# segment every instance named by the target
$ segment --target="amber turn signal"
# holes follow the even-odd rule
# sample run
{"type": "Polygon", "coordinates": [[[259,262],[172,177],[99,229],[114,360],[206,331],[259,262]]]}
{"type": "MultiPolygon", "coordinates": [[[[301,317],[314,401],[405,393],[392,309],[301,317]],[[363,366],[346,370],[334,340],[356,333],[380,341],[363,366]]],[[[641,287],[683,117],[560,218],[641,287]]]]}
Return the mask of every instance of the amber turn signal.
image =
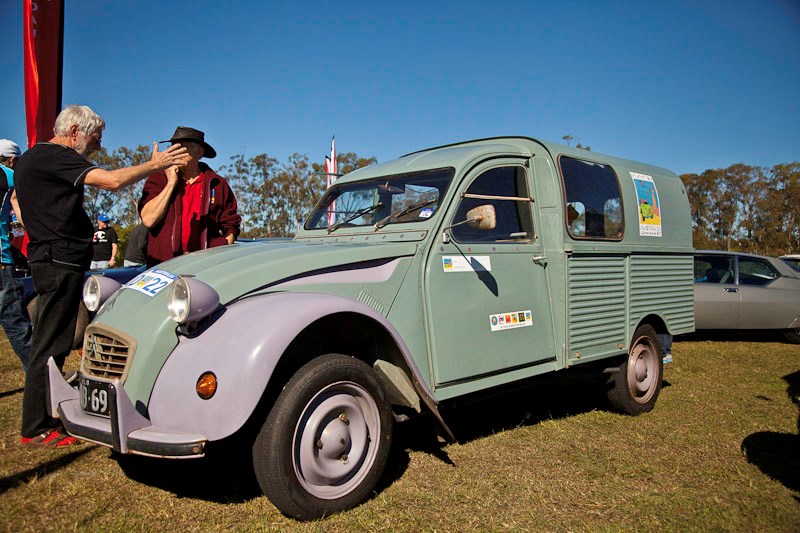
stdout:
{"type": "Polygon", "coordinates": [[[204,372],[199,378],[196,385],[196,391],[200,398],[207,400],[214,396],[217,389],[217,378],[213,372],[204,372]]]}

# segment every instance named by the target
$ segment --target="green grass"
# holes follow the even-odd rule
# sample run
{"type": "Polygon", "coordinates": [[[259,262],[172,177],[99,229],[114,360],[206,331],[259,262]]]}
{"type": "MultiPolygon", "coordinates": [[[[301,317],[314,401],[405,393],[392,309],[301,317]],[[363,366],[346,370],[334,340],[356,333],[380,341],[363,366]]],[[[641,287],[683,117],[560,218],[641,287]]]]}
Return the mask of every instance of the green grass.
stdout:
{"type": "MultiPolygon", "coordinates": [[[[28,450],[18,446],[23,377],[18,360],[0,334],[0,524],[5,531],[176,531],[180,530],[311,531],[463,531],[467,530],[598,531],[800,531],[800,442],[797,405],[792,402],[788,389],[796,396],[800,385],[800,347],[776,342],[701,340],[675,342],[675,362],[665,367],[665,386],[653,413],[631,418],[607,411],[602,393],[569,372],[533,381],[527,389],[448,409],[446,415],[460,439],[459,444],[439,445],[426,418],[396,426],[395,448],[382,486],[373,499],[351,511],[312,523],[299,523],[282,516],[255,487],[244,457],[175,461],[113,456],[108,449],[87,444],[63,450],[28,450]]],[[[67,364],[77,366],[74,355],[67,364]]]]}

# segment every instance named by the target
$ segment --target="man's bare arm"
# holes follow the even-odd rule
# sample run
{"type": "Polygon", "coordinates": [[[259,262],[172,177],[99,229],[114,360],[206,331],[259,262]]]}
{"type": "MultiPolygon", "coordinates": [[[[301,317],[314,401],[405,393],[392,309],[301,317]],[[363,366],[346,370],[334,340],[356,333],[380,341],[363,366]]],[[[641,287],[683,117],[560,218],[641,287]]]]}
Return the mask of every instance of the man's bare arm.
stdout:
{"type": "Polygon", "coordinates": [[[160,153],[157,143],[153,143],[154,148],[151,160],[143,164],[110,171],[98,168],[94,168],[88,172],[84,180],[85,184],[108,190],[116,190],[136,182],[154,172],[174,166],[184,166],[190,157],[186,148],[176,144],[171,146],[166,150],[160,153]]]}
{"type": "Polygon", "coordinates": [[[10,199],[13,210],[16,216],[19,223],[24,226],[23,220],[16,193],[15,188],[12,193],[11,199],[10,199]]]}
{"type": "Polygon", "coordinates": [[[116,262],[115,260],[118,249],[118,247],[117,243],[112,243],[112,250],[111,257],[109,262],[109,266],[111,267],[115,266],[116,262]]]}
{"type": "Polygon", "coordinates": [[[147,228],[151,228],[160,222],[165,215],[168,207],[175,187],[179,178],[177,173],[178,167],[170,167],[164,171],[167,177],[167,182],[160,193],[145,204],[142,208],[140,215],[143,223],[147,228]]]}

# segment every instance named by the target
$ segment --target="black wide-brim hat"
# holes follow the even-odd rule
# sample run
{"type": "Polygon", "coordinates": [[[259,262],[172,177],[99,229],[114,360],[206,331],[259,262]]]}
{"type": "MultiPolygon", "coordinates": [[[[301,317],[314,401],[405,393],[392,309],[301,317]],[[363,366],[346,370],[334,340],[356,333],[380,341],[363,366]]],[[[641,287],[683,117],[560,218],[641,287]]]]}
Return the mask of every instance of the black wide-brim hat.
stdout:
{"type": "Polygon", "coordinates": [[[210,159],[216,157],[216,152],[204,139],[204,132],[190,127],[179,126],[176,129],[172,137],[168,140],[162,142],[180,143],[182,141],[190,141],[201,145],[204,149],[203,157],[210,159]]]}

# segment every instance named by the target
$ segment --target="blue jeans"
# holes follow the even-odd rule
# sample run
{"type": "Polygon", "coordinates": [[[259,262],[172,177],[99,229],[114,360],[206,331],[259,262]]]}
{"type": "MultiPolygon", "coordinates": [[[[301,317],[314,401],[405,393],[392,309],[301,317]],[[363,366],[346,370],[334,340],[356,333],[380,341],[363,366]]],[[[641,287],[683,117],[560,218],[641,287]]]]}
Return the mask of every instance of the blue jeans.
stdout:
{"type": "Polygon", "coordinates": [[[12,266],[1,265],[0,274],[0,322],[12,347],[22,364],[23,368],[27,373],[29,365],[32,330],[31,323],[23,302],[23,287],[12,266]]]}

